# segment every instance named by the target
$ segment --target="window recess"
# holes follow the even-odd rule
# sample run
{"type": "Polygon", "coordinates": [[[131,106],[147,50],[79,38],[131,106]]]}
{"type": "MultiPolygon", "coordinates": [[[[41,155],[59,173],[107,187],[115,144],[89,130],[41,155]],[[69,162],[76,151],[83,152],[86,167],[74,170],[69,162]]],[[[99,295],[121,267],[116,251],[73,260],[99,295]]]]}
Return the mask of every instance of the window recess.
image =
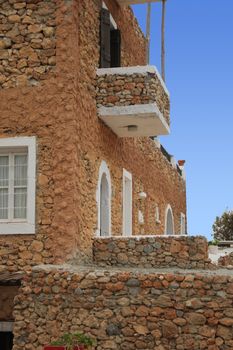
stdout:
{"type": "Polygon", "coordinates": [[[100,68],[104,68],[119,67],[121,66],[121,34],[120,30],[116,28],[116,24],[111,17],[110,13],[107,8],[102,8],[101,10],[100,23],[101,21],[100,28],[100,68]]]}

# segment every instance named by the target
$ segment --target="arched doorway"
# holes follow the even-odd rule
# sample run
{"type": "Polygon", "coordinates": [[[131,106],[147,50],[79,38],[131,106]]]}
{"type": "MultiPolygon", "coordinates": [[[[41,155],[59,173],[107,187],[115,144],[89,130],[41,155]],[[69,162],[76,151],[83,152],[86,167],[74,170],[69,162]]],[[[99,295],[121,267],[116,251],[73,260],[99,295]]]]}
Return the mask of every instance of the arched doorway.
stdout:
{"type": "Polygon", "coordinates": [[[98,183],[96,201],[97,199],[98,214],[97,231],[97,235],[102,236],[110,236],[111,234],[111,179],[109,170],[107,166],[106,162],[102,161],[99,171],[99,176],[98,183]]]}
{"type": "Polygon", "coordinates": [[[107,178],[105,172],[102,176],[101,180],[100,191],[100,236],[109,236],[110,232],[109,231],[110,208],[109,205],[109,186],[107,178]]]}
{"type": "Polygon", "coordinates": [[[174,235],[174,221],[173,216],[172,209],[170,205],[168,205],[166,209],[165,218],[165,234],[168,235],[174,235]]]}

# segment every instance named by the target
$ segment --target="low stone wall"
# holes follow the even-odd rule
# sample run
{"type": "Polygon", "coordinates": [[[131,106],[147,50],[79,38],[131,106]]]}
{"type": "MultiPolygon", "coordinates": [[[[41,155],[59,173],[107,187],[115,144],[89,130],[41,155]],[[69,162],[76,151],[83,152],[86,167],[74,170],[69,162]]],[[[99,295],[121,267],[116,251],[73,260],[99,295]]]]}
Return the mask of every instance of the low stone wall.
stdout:
{"type": "Polygon", "coordinates": [[[211,272],[203,274],[199,272],[191,274],[187,271],[174,272],[153,272],[147,269],[136,271],[124,269],[124,271],[80,268],[72,271],[66,266],[67,270],[50,270],[41,268],[33,271],[24,281],[19,295],[15,300],[14,350],[42,350],[43,346],[56,338],[65,332],[83,331],[95,338],[97,342],[96,349],[122,349],[193,350],[197,349],[220,350],[233,350],[233,276],[231,271],[211,272]]]}
{"type": "Polygon", "coordinates": [[[34,1],[2,0],[0,3],[0,88],[8,88],[25,85],[35,85],[39,80],[43,80],[48,72],[56,66],[56,42],[55,38],[56,32],[56,24],[55,20],[57,6],[55,0],[47,1],[48,0],[34,1]]]}
{"type": "Polygon", "coordinates": [[[169,94],[155,67],[149,66],[145,66],[143,67],[135,67],[100,69],[97,72],[97,92],[96,96],[97,100],[97,107],[106,106],[104,107],[124,106],[156,103],[160,111],[169,125],[170,125],[170,103],[169,94]]]}
{"type": "Polygon", "coordinates": [[[122,236],[103,238],[94,238],[93,246],[94,262],[102,266],[120,266],[143,267],[176,267],[192,269],[201,268],[214,268],[210,261],[208,258],[208,246],[207,241],[204,237],[198,236],[194,237],[184,236],[150,236],[122,237],[122,236]]]}
{"type": "Polygon", "coordinates": [[[233,252],[230,253],[224,256],[221,256],[218,260],[218,265],[221,266],[232,266],[233,268],[233,252]]]}
{"type": "Polygon", "coordinates": [[[32,266],[34,266],[43,263],[52,263],[54,259],[51,252],[45,249],[45,245],[44,243],[45,237],[39,233],[36,237],[33,235],[19,235],[17,236],[1,235],[0,240],[0,272],[14,272],[24,270],[30,270],[32,266]]]}

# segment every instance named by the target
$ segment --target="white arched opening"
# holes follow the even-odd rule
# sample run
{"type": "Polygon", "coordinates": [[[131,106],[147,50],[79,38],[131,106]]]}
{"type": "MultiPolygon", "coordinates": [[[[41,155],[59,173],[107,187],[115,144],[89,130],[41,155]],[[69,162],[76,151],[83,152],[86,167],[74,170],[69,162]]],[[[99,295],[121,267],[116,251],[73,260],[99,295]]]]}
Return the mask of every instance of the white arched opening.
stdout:
{"type": "Polygon", "coordinates": [[[168,205],[165,212],[165,234],[168,235],[173,235],[175,234],[174,229],[174,221],[172,209],[170,205],[168,205]]]}
{"type": "Polygon", "coordinates": [[[98,184],[97,189],[96,198],[98,211],[97,230],[97,235],[102,236],[110,236],[111,234],[111,179],[109,170],[107,165],[105,161],[102,161],[99,170],[98,184]]]}

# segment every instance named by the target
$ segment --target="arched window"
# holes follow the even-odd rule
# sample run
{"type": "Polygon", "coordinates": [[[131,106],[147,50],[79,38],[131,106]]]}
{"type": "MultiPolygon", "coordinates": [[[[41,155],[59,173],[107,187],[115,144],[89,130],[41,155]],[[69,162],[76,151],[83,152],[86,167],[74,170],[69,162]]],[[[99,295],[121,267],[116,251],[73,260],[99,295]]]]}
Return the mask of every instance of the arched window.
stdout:
{"type": "Polygon", "coordinates": [[[97,234],[101,236],[110,236],[111,234],[111,179],[109,170],[105,161],[102,161],[101,165],[99,169],[99,174],[97,191],[96,198],[98,210],[98,211],[97,234]]]}
{"type": "Polygon", "coordinates": [[[170,205],[168,205],[165,212],[165,234],[167,235],[171,235],[175,234],[174,229],[174,222],[172,209],[170,205]]]}

